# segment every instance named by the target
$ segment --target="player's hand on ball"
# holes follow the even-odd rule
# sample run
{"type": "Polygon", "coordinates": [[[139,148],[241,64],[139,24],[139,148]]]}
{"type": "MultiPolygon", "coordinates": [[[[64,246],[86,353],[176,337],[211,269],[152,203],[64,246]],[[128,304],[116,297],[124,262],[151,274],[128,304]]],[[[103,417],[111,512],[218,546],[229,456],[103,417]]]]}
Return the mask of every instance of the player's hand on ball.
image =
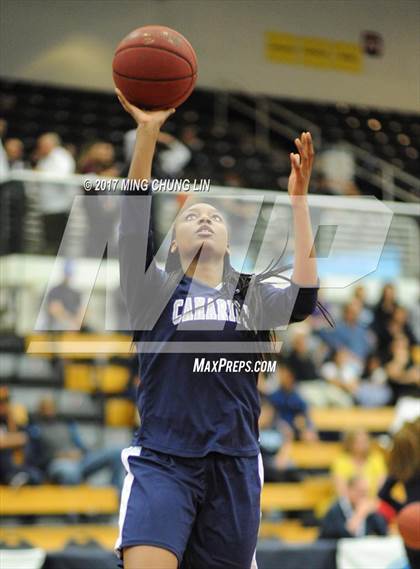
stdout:
{"type": "Polygon", "coordinates": [[[314,151],[311,134],[308,132],[302,132],[300,139],[296,137],[295,143],[299,153],[290,153],[291,167],[291,171],[288,182],[288,192],[291,198],[292,204],[297,203],[301,200],[298,196],[306,196],[308,192],[314,157],[314,151]]]}
{"type": "Polygon", "coordinates": [[[165,110],[149,111],[145,111],[131,104],[126,98],[120,90],[116,88],[115,91],[120,102],[124,109],[131,115],[138,125],[146,125],[153,127],[161,128],[165,121],[175,112],[174,108],[165,110]]]}

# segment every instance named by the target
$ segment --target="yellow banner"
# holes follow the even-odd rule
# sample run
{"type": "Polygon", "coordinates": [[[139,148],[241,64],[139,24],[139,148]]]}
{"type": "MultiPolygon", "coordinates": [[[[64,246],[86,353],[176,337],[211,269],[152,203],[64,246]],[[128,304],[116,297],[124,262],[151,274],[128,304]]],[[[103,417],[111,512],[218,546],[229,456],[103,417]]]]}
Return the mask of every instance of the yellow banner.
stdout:
{"type": "Polygon", "coordinates": [[[265,37],[265,51],[266,57],[269,61],[294,65],[301,65],[329,69],[336,69],[347,72],[358,73],[362,72],[362,51],[358,43],[335,41],[321,38],[300,36],[292,34],[273,32],[266,32],[265,37]]]}

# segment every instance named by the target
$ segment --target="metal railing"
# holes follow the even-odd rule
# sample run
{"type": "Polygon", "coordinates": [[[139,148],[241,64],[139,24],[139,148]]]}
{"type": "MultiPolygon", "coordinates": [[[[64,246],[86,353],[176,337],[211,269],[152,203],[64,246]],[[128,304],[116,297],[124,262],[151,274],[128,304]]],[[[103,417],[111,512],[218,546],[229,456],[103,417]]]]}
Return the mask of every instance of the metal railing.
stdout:
{"type": "MultiPolygon", "coordinates": [[[[302,130],[309,130],[312,134],[316,148],[322,148],[322,130],[319,126],[280,104],[265,97],[253,97],[256,105],[241,100],[235,95],[224,93],[219,101],[218,112],[215,120],[223,116],[227,120],[229,107],[255,121],[255,131],[257,148],[262,151],[270,151],[270,132],[276,133],[292,142],[302,130]]],[[[347,149],[354,156],[356,163],[356,173],[358,177],[376,188],[384,200],[393,200],[397,198],[405,202],[414,203],[420,203],[420,179],[406,172],[394,165],[348,142],[343,142],[342,146],[347,149]]]]}

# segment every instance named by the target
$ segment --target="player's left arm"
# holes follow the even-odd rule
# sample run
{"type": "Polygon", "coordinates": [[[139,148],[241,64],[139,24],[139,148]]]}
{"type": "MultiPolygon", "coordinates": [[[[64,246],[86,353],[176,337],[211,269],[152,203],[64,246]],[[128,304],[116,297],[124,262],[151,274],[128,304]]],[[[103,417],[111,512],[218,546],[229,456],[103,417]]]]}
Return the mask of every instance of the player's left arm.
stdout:
{"type": "Polygon", "coordinates": [[[290,153],[291,171],[288,182],[288,191],[291,201],[295,241],[295,259],[292,280],[295,284],[305,288],[318,286],[317,263],[314,248],[314,241],[311,224],[309,208],[307,197],[314,158],[314,151],[311,134],[303,131],[300,138],[296,138],[295,143],[299,153],[290,153]]]}

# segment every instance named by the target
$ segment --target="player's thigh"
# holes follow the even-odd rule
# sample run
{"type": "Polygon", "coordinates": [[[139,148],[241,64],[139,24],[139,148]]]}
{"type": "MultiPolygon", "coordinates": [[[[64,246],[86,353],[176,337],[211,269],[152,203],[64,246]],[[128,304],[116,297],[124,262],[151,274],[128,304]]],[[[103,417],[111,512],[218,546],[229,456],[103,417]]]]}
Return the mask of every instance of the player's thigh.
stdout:
{"type": "MultiPolygon", "coordinates": [[[[122,551],[140,546],[161,549],[169,552],[181,561],[196,515],[196,491],[194,480],[190,480],[183,467],[177,460],[169,455],[138,447],[131,447],[123,460],[127,471],[121,496],[119,525],[120,531],[114,550],[120,558],[122,551]]],[[[134,553],[129,554],[130,560],[134,553]]]]}
{"type": "Polygon", "coordinates": [[[189,569],[251,569],[256,547],[260,520],[260,499],[263,480],[261,456],[247,458],[222,457],[215,468],[211,491],[196,519],[185,555],[185,566],[189,569]]]}
{"type": "Polygon", "coordinates": [[[123,565],[124,569],[177,569],[178,565],[178,559],[173,553],[165,549],[152,546],[134,546],[123,549],[123,565]]]}

